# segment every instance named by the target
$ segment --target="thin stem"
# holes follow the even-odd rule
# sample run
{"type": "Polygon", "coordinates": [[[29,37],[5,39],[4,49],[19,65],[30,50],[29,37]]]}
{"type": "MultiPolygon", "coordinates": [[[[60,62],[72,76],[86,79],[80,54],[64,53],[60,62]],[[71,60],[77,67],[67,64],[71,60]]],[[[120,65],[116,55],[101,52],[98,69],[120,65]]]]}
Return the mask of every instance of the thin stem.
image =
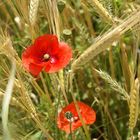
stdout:
{"type": "Polygon", "coordinates": [[[46,96],[48,101],[49,101],[50,104],[52,104],[52,101],[49,94],[48,89],[45,83],[45,81],[41,72],[40,77],[44,88],[45,94],[46,96]]]}
{"type": "Polygon", "coordinates": [[[90,136],[87,129],[86,125],[83,120],[80,112],[79,107],[76,100],[75,96],[72,94],[74,93],[73,90],[73,85],[72,87],[74,73],[73,72],[69,74],[71,75],[70,78],[70,85],[71,95],[73,100],[75,104],[76,110],[78,112],[78,116],[79,116],[81,122],[85,132],[85,134],[87,138],[87,140],[91,140],[90,136]]]}

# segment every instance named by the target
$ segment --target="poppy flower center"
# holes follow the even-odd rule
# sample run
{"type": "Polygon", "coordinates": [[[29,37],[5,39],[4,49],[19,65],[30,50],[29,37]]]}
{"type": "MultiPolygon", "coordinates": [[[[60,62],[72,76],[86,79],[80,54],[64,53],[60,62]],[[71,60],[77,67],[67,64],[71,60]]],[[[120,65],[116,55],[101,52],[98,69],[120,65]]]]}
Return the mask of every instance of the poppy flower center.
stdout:
{"type": "Polygon", "coordinates": [[[77,120],[78,118],[79,117],[74,117],[72,113],[73,112],[67,111],[65,114],[66,119],[70,122],[73,122],[77,120]]]}
{"type": "Polygon", "coordinates": [[[46,53],[45,55],[44,53],[44,57],[43,55],[44,60],[49,60],[50,56],[50,55],[46,53]]]}

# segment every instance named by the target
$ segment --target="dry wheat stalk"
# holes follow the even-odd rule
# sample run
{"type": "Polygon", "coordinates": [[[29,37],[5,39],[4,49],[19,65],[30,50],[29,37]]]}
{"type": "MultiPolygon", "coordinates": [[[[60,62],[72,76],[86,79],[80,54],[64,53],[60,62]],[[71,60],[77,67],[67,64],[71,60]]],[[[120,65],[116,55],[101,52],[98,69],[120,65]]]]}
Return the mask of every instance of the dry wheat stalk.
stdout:
{"type": "Polygon", "coordinates": [[[132,84],[130,94],[130,104],[129,108],[130,110],[129,127],[131,130],[132,133],[133,131],[133,130],[136,124],[138,116],[139,108],[139,81],[137,77],[134,82],[132,84]]]}
{"type": "Polygon", "coordinates": [[[52,1],[52,6],[53,16],[55,24],[56,34],[59,40],[60,40],[60,23],[59,14],[57,6],[57,1],[55,0],[52,1]]]}
{"type": "MultiPolygon", "coordinates": [[[[7,36],[2,36],[3,42],[1,42],[0,43],[2,43],[2,44],[0,48],[0,53],[1,53],[5,55],[10,59],[14,60],[16,62],[17,68],[17,72],[18,84],[16,88],[18,88],[19,92],[19,97],[22,97],[21,100],[17,100],[21,102],[21,105],[23,105],[23,109],[24,109],[28,112],[31,117],[36,123],[38,127],[39,128],[41,129],[44,134],[45,134],[47,138],[48,137],[49,140],[53,140],[53,138],[51,136],[41,123],[40,119],[38,117],[38,113],[36,111],[35,106],[34,106],[30,97],[28,93],[28,90],[27,90],[23,80],[21,77],[21,74],[24,73],[24,69],[23,68],[21,72],[20,66],[21,68],[22,66],[21,60],[18,56],[15,50],[12,45],[12,43],[9,37],[7,36]]],[[[16,82],[14,83],[16,84],[16,82]]]]}
{"type": "Polygon", "coordinates": [[[124,43],[120,42],[121,56],[121,60],[122,70],[125,80],[125,86],[128,93],[130,92],[130,80],[131,74],[129,65],[128,58],[126,50],[126,45],[124,43]]]}
{"type": "Polygon", "coordinates": [[[140,11],[137,11],[132,14],[126,19],[116,27],[115,28],[111,28],[110,31],[101,36],[99,39],[97,39],[95,43],[94,43],[86,50],[73,62],[72,66],[72,70],[74,70],[78,68],[79,66],[84,65],[84,64],[92,59],[100,53],[107,49],[113,42],[119,39],[121,35],[130,29],[134,26],[138,24],[140,21],[140,11]]]}
{"type": "Polygon", "coordinates": [[[53,34],[56,34],[59,40],[60,38],[60,23],[59,14],[57,6],[57,0],[50,0],[46,1],[48,9],[49,13],[48,11],[49,15],[49,19],[51,24],[50,23],[51,27],[53,34]]]}
{"type": "Polygon", "coordinates": [[[39,0],[30,0],[29,13],[29,20],[31,25],[34,25],[36,20],[38,8],[39,4],[39,0]]]}

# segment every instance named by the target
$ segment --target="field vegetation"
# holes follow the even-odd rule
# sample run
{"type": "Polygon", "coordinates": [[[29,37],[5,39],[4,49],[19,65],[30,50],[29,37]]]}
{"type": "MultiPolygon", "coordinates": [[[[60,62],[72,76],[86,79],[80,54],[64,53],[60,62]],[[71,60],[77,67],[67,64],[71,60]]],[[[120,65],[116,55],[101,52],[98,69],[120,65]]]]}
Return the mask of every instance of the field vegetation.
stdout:
{"type": "MultiPolygon", "coordinates": [[[[140,140],[140,99],[139,95],[140,67],[140,1],[138,0],[0,0],[0,113],[0,139],[3,140],[140,140]],[[23,63],[23,52],[34,43],[37,38],[46,34],[52,34],[56,36],[59,42],[65,42],[72,50],[72,56],[69,62],[66,66],[55,72],[49,73],[42,69],[38,75],[34,75],[27,69],[23,63]],[[58,127],[58,118],[60,111],[72,102],[75,104],[79,120],[82,122],[80,127],[67,133],[58,127]],[[87,105],[96,112],[96,121],[89,125],[85,123],[79,109],[77,100],[87,105]]],[[[93,116],[86,114],[89,119],[93,116]]],[[[36,67],[32,69],[36,72],[36,67]]],[[[49,56],[44,57],[48,59],[49,56]]],[[[74,115],[70,113],[71,117],[74,115]]],[[[71,119],[70,126],[71,128],[71,119]]]]}

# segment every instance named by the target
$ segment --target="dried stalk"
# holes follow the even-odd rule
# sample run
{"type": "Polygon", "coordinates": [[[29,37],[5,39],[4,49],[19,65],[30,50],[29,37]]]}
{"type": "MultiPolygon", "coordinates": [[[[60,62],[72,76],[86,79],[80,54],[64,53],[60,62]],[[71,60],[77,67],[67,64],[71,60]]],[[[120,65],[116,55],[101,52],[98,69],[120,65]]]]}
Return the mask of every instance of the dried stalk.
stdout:
{"type": "Polygon", "coordinates": [[[130,70],[128,62],[128,56],[127,58],[126,48],[125,44],[121,42],[120,44],[121,52],[121,59],[122,69],[125,80],[126,89],[129,94],[130,91],[130,76],[131,78],[130,70]]]}
{"type": "Polygon", "coordinates": [[[113,59],[113,54],[112,47],[110,47],[109,52],[109,60],[111,72],[111,76],[115,81],[115,67],[113,59]]]}
{"type": "Polygon", "coordinates": [[[8,82],[4,96],[2,106],[2,113],[1,111],[2,116],[2,120],[3,132],[3,140],[10,140],[11,138],[10,133],[8,127],[8,119],[9,109],[10,101],[12,97],[13,88],[14,86],[14,82],[16,70],[16,65],[14,61],[13,63],[11,72],[8,82]]]}

